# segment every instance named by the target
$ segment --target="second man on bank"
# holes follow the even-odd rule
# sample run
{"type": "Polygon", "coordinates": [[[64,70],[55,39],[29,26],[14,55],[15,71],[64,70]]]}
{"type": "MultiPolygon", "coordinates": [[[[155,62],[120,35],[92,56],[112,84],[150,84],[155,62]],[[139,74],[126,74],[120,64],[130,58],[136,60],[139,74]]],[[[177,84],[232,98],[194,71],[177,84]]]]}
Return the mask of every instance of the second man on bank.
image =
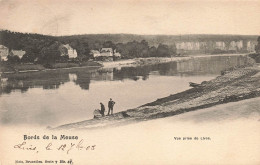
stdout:
{"type": "Polygon", "coordinates": [[[108,114],[107,114],[108,116],[110,114],[110,110],[112,115],[113,113],[113,107],[115,103],[112,99],[111,97],[110,100],[108,103],[108,114]]]}

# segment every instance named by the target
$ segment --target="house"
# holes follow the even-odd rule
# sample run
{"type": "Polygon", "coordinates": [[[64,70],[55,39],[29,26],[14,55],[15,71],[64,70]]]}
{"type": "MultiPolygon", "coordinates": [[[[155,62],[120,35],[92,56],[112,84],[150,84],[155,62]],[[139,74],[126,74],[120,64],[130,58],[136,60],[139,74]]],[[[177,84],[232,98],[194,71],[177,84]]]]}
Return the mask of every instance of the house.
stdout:
{"type": "Polygon", "coordinates": [[[9,49],[3,45],[0,45],[0,61],[7,61],[7,57],[9,53],[9,49]]]}
{"type": "Polygon", "coordinates": [[[17,56],[21,59],[26,52],[27,51],[19,50],[11,50],[11,55],[16,56],[17,56]]]}
{"type": "Polygon", "coordinates": [[[90,54],[92,55],[95,60],[108,61],[113,61],[113,49],[111,48],[102,48],[100,51],[96,50],[91,50],[90,54]]]}
{"type": "Polygon", "coordinates": [[[96,58],[101,56],[100,52],[97,50],[91,50],[90,53],[94,59],[95,58],[96,58]]]}
{"type": "Polygon", "coordinates": [[[111,48],[102,48],[100,51],[100,55],[104,57],[113,57],[113,49],[111,48]]]}
{"type": "Polygon", "coordinates": [[[118,59],[122,58],[121,57],[121,55],[118,51],[117,53],[115,48],[114,53],[114,57],[118,59]]]}
{"type": "Polygon", "coordinates": [[[59,48],[61,52],[62,57],[63,56],[68,55],[70,59],[78,57],[77,56],[77,51],[74,49],[68,44],[64,45],[61,45],[59,48]],[[65,48],[67,51],[64,51],[65,48]]]}
{"type": "Polygon", "coordinates": [[[116,59],[120,59],[121,57],[121,55],[118,51],[117,53],[115,49],[114,52],[112,48],[102,48],[100,51],[96,50],[91,50],[90,53],[94,59],[99,60],[113,61],[116,57],[116,59]]]}
{"type": "Polygon", "coordinates": [[[68,52],[69,58],[76,58],[77,56],[77,51],[74,49],[68,44],[65,44],[67,45],[63,45],[67,48],[68,52]]]}

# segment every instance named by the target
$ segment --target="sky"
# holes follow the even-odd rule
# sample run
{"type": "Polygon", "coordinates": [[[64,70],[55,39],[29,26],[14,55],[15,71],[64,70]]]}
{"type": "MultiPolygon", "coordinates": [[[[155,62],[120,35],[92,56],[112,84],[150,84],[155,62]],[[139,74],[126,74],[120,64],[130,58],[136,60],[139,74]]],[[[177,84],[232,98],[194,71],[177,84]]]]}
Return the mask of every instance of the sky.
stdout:
{"type": "Polygon", "coordinates": [[[51,35],[97,34],[102,33],[119,33],[142,34],[163,34],[168,35],[191,34],[231,34],[254,35],[260,35],[260,1],[230,1],[220,0],[216,1],[206,0],[195,1],[169,0],[98,0],[15,0],[0,0],[0,29],[5,29],[13,31],[37,33],[51,35]]]}

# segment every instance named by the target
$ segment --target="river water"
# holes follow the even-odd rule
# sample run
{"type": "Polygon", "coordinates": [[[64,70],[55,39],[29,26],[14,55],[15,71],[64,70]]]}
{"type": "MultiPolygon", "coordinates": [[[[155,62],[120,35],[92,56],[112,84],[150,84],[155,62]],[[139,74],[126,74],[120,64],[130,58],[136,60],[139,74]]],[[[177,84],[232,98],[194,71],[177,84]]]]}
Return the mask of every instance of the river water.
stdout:
{"type": "Polygon", "coordinates": [[[143,105],[143,104],[154,101],[158,98],[164,97],[173,94],[189,89],[189,82],[201,83],[203,81],[207,81],[219,75],[222,70],[232,67],[244,65],[249,62],[247,56],[214,56],[210,57],[201,57],[183,61],[144,66],[115,68],[109,69],[90,69],[84,68],[55,70],[42,72],[37,72],[2,75],[1,79],[0,98],[0,125],[17,125],[54,126],[93,118],[93,111],[100,108],[100,102],[105,103],[107,113],[107,103],[111,97],[116,103],[114,107],[114,113],[143,105]]]}

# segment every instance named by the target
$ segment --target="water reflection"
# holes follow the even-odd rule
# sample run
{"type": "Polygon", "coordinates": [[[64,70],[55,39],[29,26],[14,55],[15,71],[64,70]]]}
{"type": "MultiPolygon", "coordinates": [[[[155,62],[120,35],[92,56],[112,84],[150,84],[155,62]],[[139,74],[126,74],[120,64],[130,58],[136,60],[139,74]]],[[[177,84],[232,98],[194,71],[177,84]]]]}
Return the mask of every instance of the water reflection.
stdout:
{"type": "Polygon", "coordinates": [[[80,68],[75,70],[60,70],[40,72],[24,73],[14,74],[10,74],[2,75],[1,82],[0,95],[6,93],[6,94],[19,90],[22,92],[26,92],[30,88],[54,89],[58,89],[60,85],[70,81],[81,87],[81,89],[88,90],[90,86],[91,80],[100,81],[106,81],[121,80],[128,79],[136,81],[140,79],[147,80],[151,74],[153,75],[176,76],[185,76],[196,75],[211,74],[218,75],[221,71],[230,67],[239,66],[244,65],[249,62],[248,57],[244,56],[215,56],[213,57],[201,58],[197,58],[189,60],[176,62],[171,62],[163,64],[159,64],[143,66],[133,67],[125,67],[118,69],[114,68],[106,69],[99,69],[90,71],[84,68],[80,68]]]}

